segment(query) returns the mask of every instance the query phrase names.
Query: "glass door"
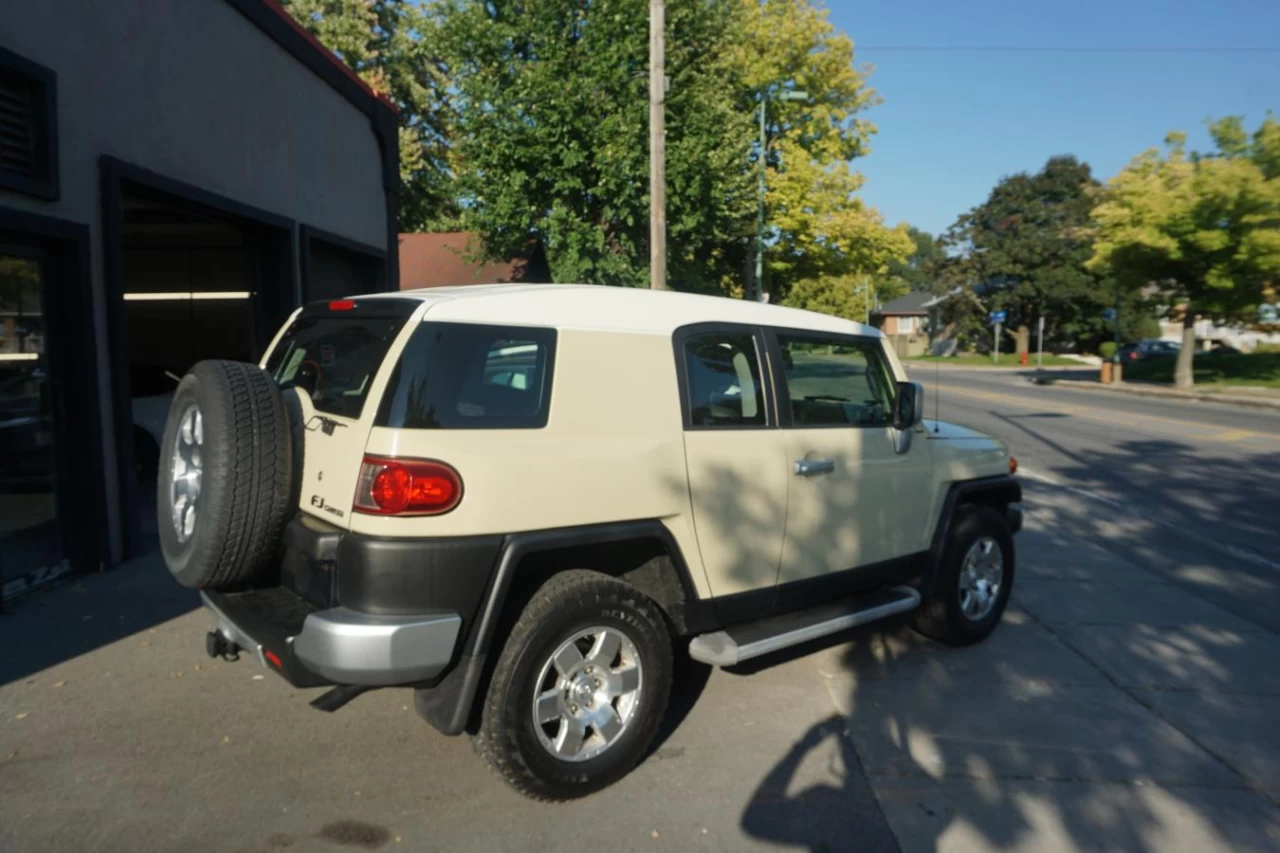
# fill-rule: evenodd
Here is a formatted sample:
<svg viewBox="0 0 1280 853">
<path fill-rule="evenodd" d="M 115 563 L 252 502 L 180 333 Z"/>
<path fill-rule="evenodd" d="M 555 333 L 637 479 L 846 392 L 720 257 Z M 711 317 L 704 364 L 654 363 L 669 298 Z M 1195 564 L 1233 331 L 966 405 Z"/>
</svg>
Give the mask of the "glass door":
<svg viewBox="0 0 1280 853">
<path fill-rule="evenodd" d="M 58 478 L 51 377 L 46 348 L 46 314 L 44 308 L 45 267 L 39 256 L 0 246 L 0 600 L 11 598 L 68 571 L 59 524 L 57 489 Z"/>
</svg>

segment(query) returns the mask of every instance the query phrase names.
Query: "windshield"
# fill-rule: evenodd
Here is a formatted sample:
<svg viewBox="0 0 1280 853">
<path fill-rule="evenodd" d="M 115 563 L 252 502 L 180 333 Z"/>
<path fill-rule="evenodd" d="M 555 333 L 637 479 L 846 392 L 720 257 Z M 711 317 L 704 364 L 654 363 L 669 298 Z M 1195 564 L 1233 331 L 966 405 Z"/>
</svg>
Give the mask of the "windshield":
<svg viewBox="0 0 1280 853">
<path fill-rule="evenodd" d="M 316 409 L 323 413 L 356 419 L 360 417 L 370 384 L 397 333 L 404 323 L 404 317 L 358 317 L 347 315 L 308 316 L 304 314 L 295 319 L 271 354 L 265 368 L 281 386 L 299 388 L 308 393 Z"/>
</svg>

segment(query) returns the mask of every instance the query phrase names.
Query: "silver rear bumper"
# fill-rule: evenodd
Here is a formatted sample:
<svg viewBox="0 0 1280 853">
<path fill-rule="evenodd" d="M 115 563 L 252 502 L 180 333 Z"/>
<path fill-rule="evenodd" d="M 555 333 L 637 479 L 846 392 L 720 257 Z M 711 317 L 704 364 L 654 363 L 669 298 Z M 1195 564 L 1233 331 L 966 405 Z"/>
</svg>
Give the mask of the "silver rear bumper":
<svg viewBox="0 0 1280 853">
<path fill-rule="evenodd" d="M 460 615 L 450 612 L 396 616 L 371 615 L 340 607 L 308 613 L 297 636 L 256 637 L 202 592 L 203 602 L 215 618 L 218 632 L 266 666 L 268 645 L 278 663 L 282 654 L 297 661 L 307 670 L 336 684 L 387 686 L 420 682 L 438 675 L 452 660 L 461 626 Z M 287 678 L 295 668 L 277 666 Z"/>
<path fill-rule="evenodd" d="M 301 634 L 293 638 L 292 647 L 299 660 L 309 669 L 339 684 L 382 685 L 404 684 L 426 680 L 441 672 L 451 660 L 461 625 L 461 617 L 454 613 L 405 616 L 374 616 L 339 607 L 307 615 Z"/>
</svg>

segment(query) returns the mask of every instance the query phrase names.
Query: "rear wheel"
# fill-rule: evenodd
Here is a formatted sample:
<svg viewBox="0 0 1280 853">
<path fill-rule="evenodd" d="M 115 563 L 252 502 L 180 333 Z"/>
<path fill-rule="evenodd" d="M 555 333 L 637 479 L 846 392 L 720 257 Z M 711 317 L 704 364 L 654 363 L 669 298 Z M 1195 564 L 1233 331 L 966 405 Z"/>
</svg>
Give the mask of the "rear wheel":
<svg viewBox="0 0 1280 853">
<path fill-rule="evenodd" d="M 974 506 L 962 508 L 949 533 L 946 547 L 929 595 L 913 616 L 913 627 L 930 638 L 953 645 L 971 644 L 985 638 L 995 629 L 1007 605 L 1014 580 L 1015 556 L 1012 536 L 1002 515 L 990 507 Z"/>
<path fill-rule="evenodd" d="M 278 552 L 291 494 L 292 466 L 291 434 L 279 387 L 256 365 L 225 361 L 204 361 L 195 365 L 182 380 L 173 398 L 160 450 L 157 483 L 157 508 L 160 543 L 167 566 L 179 582 L 189 587 L 217 589 L 245 584 L 269 571 Z"/>
<path fill-rule="evenodd" d="M 484 702 L 476 747 L 493 768 L 518 790 L 534 799 L 559 800 L 581 797 L 607 786 L 631 770 L 649 748 L 667 707 L 672 677 L 671 647 L 665 619 L 655 604 L 628 584 L 595 572 L 575 570 L 556 575 L 536 592 L 511 630 L 497 663 Z"/>
</svg>

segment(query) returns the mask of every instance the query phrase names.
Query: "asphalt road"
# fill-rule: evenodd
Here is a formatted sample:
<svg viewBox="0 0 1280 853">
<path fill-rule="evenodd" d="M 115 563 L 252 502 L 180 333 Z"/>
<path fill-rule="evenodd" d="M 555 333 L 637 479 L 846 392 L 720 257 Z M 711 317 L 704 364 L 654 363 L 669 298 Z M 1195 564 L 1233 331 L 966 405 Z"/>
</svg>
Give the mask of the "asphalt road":
<svg viewBox="0 0 1280 853">
<path fill-rule="evenodd" d="M 926 385 L 927 417 L 962 423 L 1007 439 L 1026 479 L 1052 490 L 1067 490 L 1092 504 L 1089 513 L 1061 514 L 1055 520 L 1080 535 L 1098 541 L 1145 568 L 1164 575 L 1260 627 L 1280 634 L 1280 412 L 1193 401 L 1173 401 L 1031 383 L 1029 373 L 948 369 L 920 366 L 910 368 L 911 376 Z"/>
<path fill-rule="evenodd" d="M 1010 374 L 948 373 L 928 393 L 941 416 L 1005 436 L 1023 463 L 1026 512 L 1011 604 L 994 636 L 975 646 L 949 649 L 924 640 L 898 621 L 872 625 L 726 671 L 685 662 L 655 749 L 633 773 L 597 796 L 548 806 L 523 799 L 490 773 L 462 738 L 443 738 L 415 716 L 408 690 L 375 691 L 332 715 L 306 707 L 317 691 L 296 691 L 252 662 L 209 661 L 202 649 L 210 619 L 154 556 L 32 596 L 0 619 L 0 853 L 138 853 L 319 853 L 463 850 L 776 851 L 875 853 L 1078 853 L 1108 849 L 1149 853 L 1278 853 L 1280 844 L 1280 637 L 1276 633 L 1278 418 L 1254 412 L 1032 386 Z"/>
</svg>

